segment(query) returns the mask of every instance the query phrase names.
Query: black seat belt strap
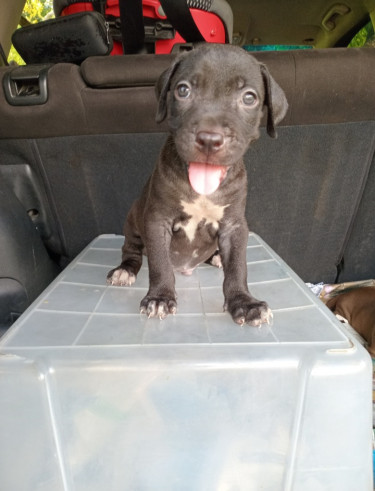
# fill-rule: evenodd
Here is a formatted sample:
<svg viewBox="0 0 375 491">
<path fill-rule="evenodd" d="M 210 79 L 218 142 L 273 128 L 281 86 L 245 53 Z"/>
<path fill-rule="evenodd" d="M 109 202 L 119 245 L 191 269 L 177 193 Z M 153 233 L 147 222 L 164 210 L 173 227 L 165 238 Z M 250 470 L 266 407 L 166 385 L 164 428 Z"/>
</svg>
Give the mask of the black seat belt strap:
<svg viewBox="0 0 375 491">
<path fill-rule="evenodd" d="M 106 0 L 92 0 L 92 5 L 93 3 L 94 10 L 100 13 L 104 16 L 105 16 L 105 12 Z"/>
<path fill-rule="evenodd" d="M 205 40 L 198 28 L 192 16 L 186 0 L 160 0 L 160 3 L 168 20 L 184 39 L 187 43 L 204 42 Z"/>
<path fill-rule="evenodd" d="M 144 28 L 143 17 L 142 0 L 119 0 L 119 5 L 121 25 L 122 45 L 123 43 L 124 54 L 133 54 L 140 53 L 144 46 L 145 33 Z"/>
</svg>

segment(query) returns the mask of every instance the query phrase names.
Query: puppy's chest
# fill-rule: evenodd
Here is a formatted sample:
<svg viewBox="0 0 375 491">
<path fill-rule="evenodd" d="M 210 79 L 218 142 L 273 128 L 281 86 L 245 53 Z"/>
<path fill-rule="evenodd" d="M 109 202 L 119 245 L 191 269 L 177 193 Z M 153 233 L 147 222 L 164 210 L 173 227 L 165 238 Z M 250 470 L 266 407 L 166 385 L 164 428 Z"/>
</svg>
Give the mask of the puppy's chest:
<svg viewBox="0 0 375 491">
<path fill-rule="evenodd" d="M 190 243 L 194 241 L 200 233 L 209 233 L 214 236 L 219 229 L 219 225 L 224 216 L 225 210 L 229 205 L 218 205 L 205 196 L 199 196 L 196 200 L 189 202 L 182 200 L 180 201 L 181 215 L 174 224 L 173 229 L 174 234 L 183 232 Z"/>
</svg>

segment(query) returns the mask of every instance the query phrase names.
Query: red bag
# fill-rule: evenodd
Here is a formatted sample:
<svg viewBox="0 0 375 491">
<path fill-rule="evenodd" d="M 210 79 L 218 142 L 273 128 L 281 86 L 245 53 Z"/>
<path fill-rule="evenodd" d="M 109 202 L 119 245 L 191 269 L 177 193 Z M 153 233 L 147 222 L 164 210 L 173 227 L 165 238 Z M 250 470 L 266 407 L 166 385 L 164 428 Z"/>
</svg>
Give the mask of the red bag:
<svg viewBox="0 0 375 491">
<path fill-rule="evenodd" d="M 213 0 L 201 1 L 187 0 L 191 16 L 205 41 L 215 43 L 231 42 L 233 19 L 231 9 L 225 0 Z M 182 44 L 189 40 L 184 39 L 173 27 L 165 15 L 159 0 L 143 0 L 142 5 L 145 34 L 145 44 L 149 52 L 153 52 L 157 54 L 168 54 L 176 44 Z M 115 42 L 111 55 L 123 54 L 120 25 L 120 13 L 119 0 L 109 0 L 102 2 L 105 18 L 109 24 L 110 32 Z M 64 16 L 84 11 L 93 11 L 98 9 L 95 1 L 55 0 L 54 7 L 56 16 Z"/>
</svg>

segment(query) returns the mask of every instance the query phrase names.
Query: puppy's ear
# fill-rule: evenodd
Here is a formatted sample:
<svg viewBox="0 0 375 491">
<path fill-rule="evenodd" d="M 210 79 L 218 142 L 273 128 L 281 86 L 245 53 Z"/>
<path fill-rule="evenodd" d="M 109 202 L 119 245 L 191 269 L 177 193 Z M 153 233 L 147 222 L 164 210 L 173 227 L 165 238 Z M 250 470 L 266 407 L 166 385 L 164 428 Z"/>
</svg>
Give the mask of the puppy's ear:
<svg viewBox="0 0 375 491">
<path fill-rule="evenodd" d="M 275 126 L 285 117 L 288 108 L 288 104 L 285 95 L 283 91 L 270 74 L 266 66 L 261 64 L 260 67 L 265 88 L 265 99 L 264 104 L 268 106 L 267 121 L 267 133 L 273 138 L 277 137 Z"/>
<path fill-rule="evenodd" d="M 156 122 L 160 123 L 166 118 L 167 114 L 167 97 L 170 87 L 171 80 L 180 62 L 180 59 L 178 59 L 173 62 L 171 66 L 161 74 L 155 86 L 156 95 L 158 99 L 158 107 L 156 115 Z"/>
</svg>

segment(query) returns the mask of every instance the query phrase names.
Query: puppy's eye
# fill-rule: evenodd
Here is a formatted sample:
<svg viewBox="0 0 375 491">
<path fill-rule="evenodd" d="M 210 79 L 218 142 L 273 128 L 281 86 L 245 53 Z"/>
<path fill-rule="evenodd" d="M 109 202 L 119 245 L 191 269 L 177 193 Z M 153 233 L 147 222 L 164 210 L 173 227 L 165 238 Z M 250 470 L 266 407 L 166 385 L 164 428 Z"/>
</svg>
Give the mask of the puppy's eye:
<svg viewBox="0 0 375 491">
<path fill-rule="evenodd" d="M 248 106 L 252 106 L 256 104 L 258 99 L 257 96 L 256 92 L 252 90 L 248 90 L 243 93 L 242 98 L 243 103 Z"/>
<path fill-rule="evenodd" d="M 180 82 L 177 86 L 175 90 L 175 94 L 177 98 L 182 99 L 186 99 L 190 97 L 191 93 L 191 89 L 190 85 L 186 82 Z"/>
</svg>

